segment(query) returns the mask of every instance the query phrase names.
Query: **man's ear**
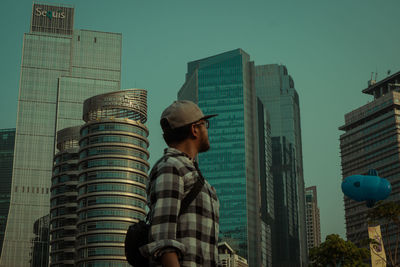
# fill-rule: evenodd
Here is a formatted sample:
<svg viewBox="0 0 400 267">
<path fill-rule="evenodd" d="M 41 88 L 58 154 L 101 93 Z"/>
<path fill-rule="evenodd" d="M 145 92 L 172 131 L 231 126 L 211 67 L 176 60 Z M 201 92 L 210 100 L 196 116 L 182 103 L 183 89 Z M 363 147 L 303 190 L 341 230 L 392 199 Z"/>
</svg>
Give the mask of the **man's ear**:
<svg viewBox="0 0 400 267">
<path fill-rule="evenodd" d="M 191 133 L 193 138 L 197 138 L 199 135 L 199 128 L 194 125 L 196 124 L 192 124 L 191 127 Z"/>
</svg>

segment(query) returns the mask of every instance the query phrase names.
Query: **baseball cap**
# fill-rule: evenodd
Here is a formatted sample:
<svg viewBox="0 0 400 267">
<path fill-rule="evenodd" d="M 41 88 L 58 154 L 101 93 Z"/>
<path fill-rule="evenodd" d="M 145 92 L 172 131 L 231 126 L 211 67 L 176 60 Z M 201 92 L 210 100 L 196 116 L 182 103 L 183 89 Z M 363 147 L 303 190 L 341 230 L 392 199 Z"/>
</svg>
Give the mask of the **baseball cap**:
<svg viewBox="0 0 400 267">
<path fill-rule="evenodd" d="M 170 130 L 178 128 L 198 121 L 202 119 L 207 119 L 212 117 L 217 116 L 217 114 L 209 115 L 204 115 L 200 108 L 196 104 L 191 101 L 185 100 L 179 100 L 175 101 L 163 111 L 160 121 L 162 126 L 163 130 Z M 163 121 L 165 118 L 168 122 L 168 124 L 164 124 Z"/>
</svg>

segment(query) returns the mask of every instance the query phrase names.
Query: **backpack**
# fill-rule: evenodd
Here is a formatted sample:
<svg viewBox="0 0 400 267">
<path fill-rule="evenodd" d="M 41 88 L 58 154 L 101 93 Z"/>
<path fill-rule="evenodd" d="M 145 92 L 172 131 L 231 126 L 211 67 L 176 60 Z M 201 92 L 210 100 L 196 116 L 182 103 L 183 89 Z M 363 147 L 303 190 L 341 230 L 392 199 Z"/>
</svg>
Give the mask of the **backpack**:
<svg viewBox="0 0 400 267">
<path fill-rule="evenodd" d="M 125 255 L 127 259 L 128 263 L 134 267 L 149 267 L 149 259 L 142 256 L 139 250 L 140 247 L 149 243 L 149 239 L 150 223 L 148 223 L 148 214 L 145 221 L 141 220 L 137 223 L 132 224 L 128 229 L 125 239 Z M 188 194 L 182 201 L 181 208 L 178 215 L 179 216 L 184 212 L 197 196 L 200 192 L 205 182 L 200 172 L 199 178 L 196 182 L 191 190 Z"/>
</svg>

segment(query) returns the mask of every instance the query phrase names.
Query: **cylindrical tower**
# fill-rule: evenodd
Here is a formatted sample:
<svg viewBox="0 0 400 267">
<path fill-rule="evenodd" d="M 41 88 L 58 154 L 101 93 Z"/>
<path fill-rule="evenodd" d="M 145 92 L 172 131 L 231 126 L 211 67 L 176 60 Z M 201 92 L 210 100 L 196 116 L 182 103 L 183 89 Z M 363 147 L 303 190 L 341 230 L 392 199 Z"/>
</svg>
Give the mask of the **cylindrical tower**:
<svg viewBox="0 0 400 267">
<path fill-rule="evenodd" d="M 126 260 L 124 252 L 124 243 L 125 235 L 129 225 L 145 217 L 147 171 L 149 167 L 148 161 L 149 155 L 147 149 L 149 144 L 147 139 L 148 131 L 144 124 L 147 119 L 147 92 L 142 89 L 129 89 L 96 96 L 86 100 L 84 104 L 83 118 L 86 123 L 81 129 L 79 160 L 79 166 L 80 172 L 78 186 L 78 214 L 77 257 L 76 266 L 82 267 L 97 266 L 129 266 Z"/>
<path fill-rule="evenodd" d="M 53 267 L 71 267 L 75 266 L 75 241 L 77 217 L 76 209 L 77 207 L 77 196 L 78 168 L 79 150 L 80 126 L 63 129 L 57 132 L 57 147 L 59 151 L 54 157 L 54 162 L 51 191 L 50 206 L 50 225 L 51 229 L 50 232 L 51 238 L 50 245 L 51 249 L 50 256 L 51 261 L 50 266 Z"/>
</svg>

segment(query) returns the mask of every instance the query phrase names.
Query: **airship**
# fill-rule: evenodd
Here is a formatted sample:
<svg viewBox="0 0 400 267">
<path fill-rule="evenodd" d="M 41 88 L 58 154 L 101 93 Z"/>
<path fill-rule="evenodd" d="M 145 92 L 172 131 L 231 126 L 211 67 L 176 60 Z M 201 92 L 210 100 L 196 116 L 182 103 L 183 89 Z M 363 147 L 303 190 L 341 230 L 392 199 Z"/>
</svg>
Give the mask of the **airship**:
<svg viewBox="0 0 400 267">
<path fill-rule="evenodd" d="M 390 194 L 392 189 L 390 183 L 387 179 L 379 177 L 377 170 L 369 170 L 368 175 L 354 175 L 347 177 L 343 180 L 341 185 L 342 191 L 346 196 L 354 200 L 359 202 L 366 201 L 367 207 L 372 207 L 377 201 L 386 199 Z"/>
</svg>

